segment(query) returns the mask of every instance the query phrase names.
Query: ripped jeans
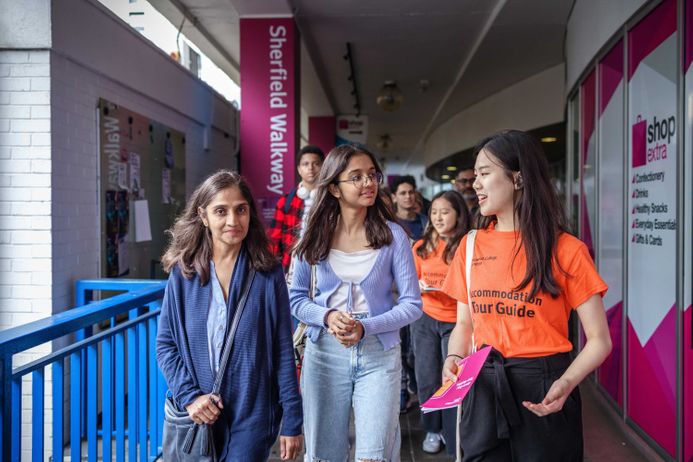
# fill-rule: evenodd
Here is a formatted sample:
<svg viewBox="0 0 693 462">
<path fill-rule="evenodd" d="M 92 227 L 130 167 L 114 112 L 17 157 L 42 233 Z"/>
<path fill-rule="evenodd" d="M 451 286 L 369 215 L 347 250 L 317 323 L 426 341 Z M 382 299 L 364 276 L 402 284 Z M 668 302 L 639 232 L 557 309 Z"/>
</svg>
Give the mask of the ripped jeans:
<svg viewBox="0 0 693 462">
<path fill-rule="evenodd" d="M 323 329 L 317 342 L 307 341 L 301 377 L 301 387 L 303 398 L 304 424 L 306 448 L 306 462 L 318 461 L 345 462 L 350 454 L 348 437 L 350 412 L 353 406 L 355 422 L 355 460 L 399 461 L 401 440 L 399 424 L 399 399 L 401 368 L 400 345 L 384 351 L 383 346 L 375 335 L 367 336 L 351 348 L 346 348 Z"/>
</svg>

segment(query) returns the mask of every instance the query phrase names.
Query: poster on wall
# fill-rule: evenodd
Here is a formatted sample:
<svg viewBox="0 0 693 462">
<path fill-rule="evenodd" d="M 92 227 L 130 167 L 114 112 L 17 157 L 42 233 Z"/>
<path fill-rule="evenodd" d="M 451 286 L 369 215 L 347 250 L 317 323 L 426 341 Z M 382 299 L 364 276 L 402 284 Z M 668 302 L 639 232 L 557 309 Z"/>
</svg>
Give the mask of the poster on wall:
<svg viewBox="0 0 693 462">
<path fill-rule="evenodd" d="M 337 146 L 345 144 L 361 144 L 365 145 L 367 141 L 368 131 L 368 116 L 364 115 L 338 115 L 336 121 L 336 144 Z"/>
<path fill-rule="evenodd" d="M 676 455 L 676 271 L 677 201 L 677 74 L 678 70 L 677 47 L 677 0 L 665 0 L 628 32 L 628 66 L 629 103 L 627 139 L 629 143 L 628 196 L 628 296 L 627 300 L 628 384 L 627 414 L 672 457 Z"/>
<path fill-rule="evenodd" d="M 684 242 L 684 274 L 690 275 L 693 270 L 693 64 L 693 0 L 686 0 L 685 5 L 685 34 L 684 38 L 685 48 L 683 65 L 685 88 L 685 128 L 684 137 L 685 141 L 684 200 L 685 207 Z M 693 309 L 692 304 L 693 290 L 691 277 L 684 277 L 683 322 L 682 366 L 683 380 L 683 391 L 681 400 L 683 425 L 683 460 L 693 460 Z"/>
<path fill-rule="evenodd" d="M 150 278 L 164 276 L 158 263 L 166 244 L 165 230 L 171 226 L 175 217 L 181 212 L 185 201 L 185 139 L 183 134 L 127 109 L 102 99 L 99 104 L 100 172 L 102 256 L 101 272 L 104 277 Z M 168 172 L 165 180 L 163 171 Z"/>
<path fill-rule="evenodd" d="M 623 169 L 624 161 L 623 125 L 624 107 L 624 42 L 620 40 L 598 64 L 599 87 L 598 92 L 598 138 L 599 166 L 598 170 L 599 204 L 597 208 L 599 227 L 597 257 L 599 273 L 610 288 L 603 299 L 613 347 L 611 353 L 597 371 L 597 378 L 599 382 L 619 406 L 623 406 L 622 397 L 623 379 L 622 375 L 623 303 L 623 232 L 624 210 L 623 205 L 624 183 Z"/>
</svg>

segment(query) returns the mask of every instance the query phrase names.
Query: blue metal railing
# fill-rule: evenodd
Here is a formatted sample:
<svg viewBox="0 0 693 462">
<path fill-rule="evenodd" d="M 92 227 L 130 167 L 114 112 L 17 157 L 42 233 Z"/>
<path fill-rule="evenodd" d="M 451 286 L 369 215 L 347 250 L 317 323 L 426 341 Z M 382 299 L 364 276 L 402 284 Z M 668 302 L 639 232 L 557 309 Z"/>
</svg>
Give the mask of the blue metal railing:
<svg viewBox="0 0 693 462">
<path fill-rule="evenodd" d="M 22 380 L 31 375 L 31 461 L 43 461 L 46 457 L 44 445 L 45 387 L 45 368 L 52 367 L 52 461 L 63 461 L 65 408 L 69 409 L 69 446 L 71 461 L 81 461 L 82 443 L 86 441 L 87 457 L 90 462 L 98 459 L 124 461 L 127 441 L 127 461 L 154 460 L 160 452 L 166 385 L 156 364 L 155 345 L 158 318 L 166 282 L 151 280 L 79 280 L 76 285 L 78 307 L 47 318 L 0 332 L 0 460 L 20 461 L 22 448 L 21 431 L 22 427 Z M 14 355 L 72 334 L 75 340 L 34 361 L 15 368 L 12 363 Z M 96 290 L 127 292 L 101 301 L 90 303 Z M 129 318 L 117 324 L 116 317 L 126 313 Z M 99 437 L 101 437 L 102 451 L 98 454 Z M 69 379 L 65 372 L 69 365 Z"/>
</svg>

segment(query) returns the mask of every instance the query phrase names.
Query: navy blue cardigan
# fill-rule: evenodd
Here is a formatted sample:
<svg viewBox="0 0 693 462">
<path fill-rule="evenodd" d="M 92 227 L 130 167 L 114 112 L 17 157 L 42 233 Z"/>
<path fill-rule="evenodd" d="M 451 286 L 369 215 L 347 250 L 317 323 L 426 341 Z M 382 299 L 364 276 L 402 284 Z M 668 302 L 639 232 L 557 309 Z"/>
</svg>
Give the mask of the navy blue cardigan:
<svg viewBox="0 0 693 462">
<path fill-rule="evenodd" d="M 287 289 L 281 265 L 277 266 L 269 272 L 257 272 L 238 326 L 231 356 L 221 388 L 221 395 L 224 406 L 221 417 L 214 427 L 214 435 L 221 435 L 228 442 L 228 433 L 267 437 L 267 441 L 274 441 L 281 425 L 281 435 L 294 436 L 302 433 L 302 404 L 297 383 L 297 375 L 294 361 L 290 314 Z M 207 319 L 211 294 L 211 284 L 201 285 L 197 275 L 188 281 L 176 267 L 170 274 L 163 301 L 156 346 L 157 360 L 175 400 L 182 407 L 191 403 L 197 396 L 211 392 L 214 380 L 208 352 Z M 236 275 L 234 270 L 229 305 L 240 298 L 240 286 L 246 277 Z M 235 306 L 229 306 L 229 318 L 235 311 Z"/>
</svg>

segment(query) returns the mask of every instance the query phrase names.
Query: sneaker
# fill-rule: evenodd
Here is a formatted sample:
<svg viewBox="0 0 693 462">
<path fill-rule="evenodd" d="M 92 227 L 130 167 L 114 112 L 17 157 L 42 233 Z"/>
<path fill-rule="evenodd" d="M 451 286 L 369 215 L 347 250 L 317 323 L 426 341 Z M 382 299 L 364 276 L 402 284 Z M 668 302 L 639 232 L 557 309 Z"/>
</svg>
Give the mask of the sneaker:
<svg viewBox="0 0 693 462">
<path fill-rule="evenodd" d="M 434 454 L 440 452 L 443 444 L 443 439 L 441 433 L 436 433 L 428 432 L 423 442 L 422 446 L 422 450 L 427 453 Z"/>
</svg>

